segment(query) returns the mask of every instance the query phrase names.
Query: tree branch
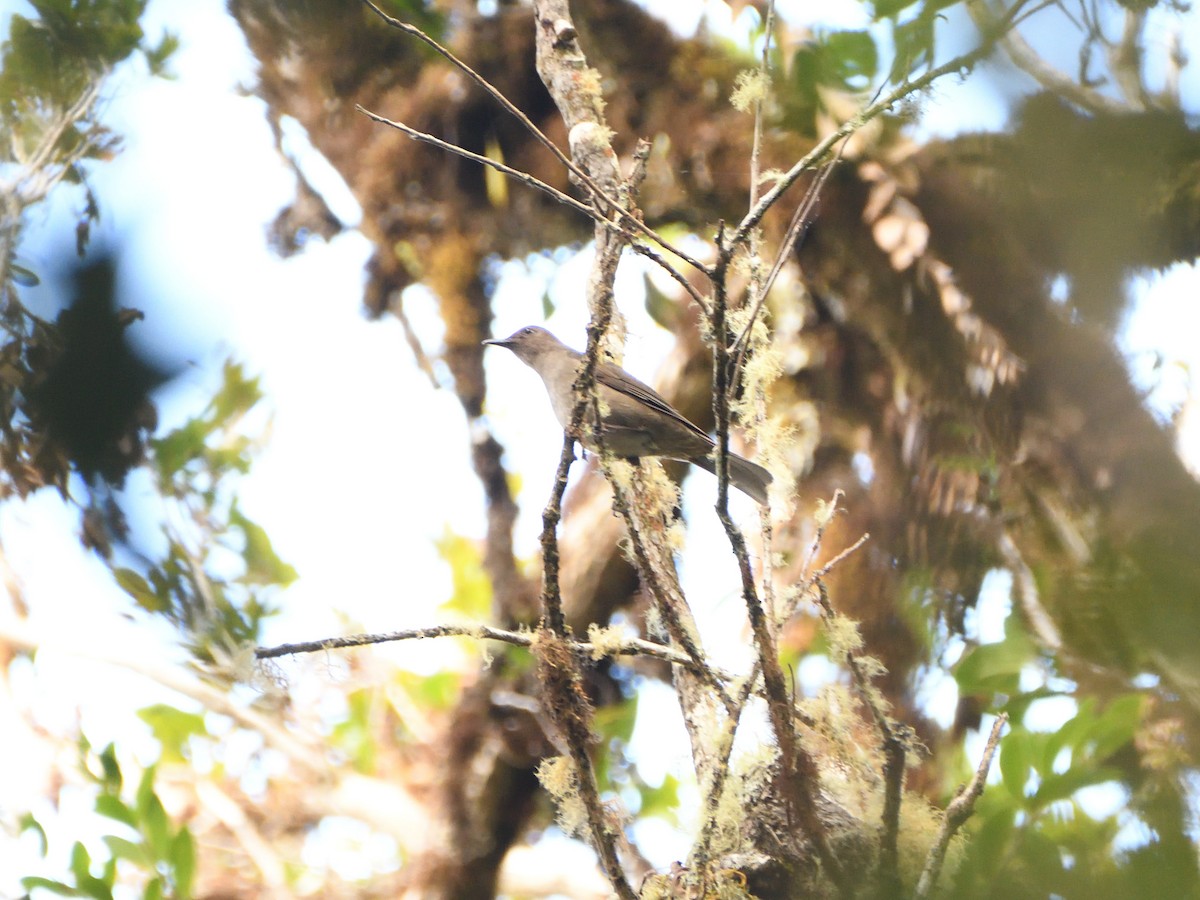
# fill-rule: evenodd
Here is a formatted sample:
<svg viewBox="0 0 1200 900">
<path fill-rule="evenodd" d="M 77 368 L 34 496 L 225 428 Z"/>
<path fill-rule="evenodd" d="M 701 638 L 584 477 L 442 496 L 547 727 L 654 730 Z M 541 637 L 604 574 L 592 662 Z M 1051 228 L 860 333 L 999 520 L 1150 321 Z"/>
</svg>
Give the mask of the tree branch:
<svg viewBox="0 0 1200 900">
<path fill-rule="evenodd" d="M 981 761 L 969 783 L 962 788 L 947 808 L 937 840 L 929 852 L 914 894 L 915 900 L 922 900 L 930 895 L 939 877 L 950 841 L 973 812 L 975 805 L 983 791 L 987 775 L 998 746 L 1002 730 L 1008 719 L 1007 714 L 1001 713 L 994 722 Z"/>
</svg>

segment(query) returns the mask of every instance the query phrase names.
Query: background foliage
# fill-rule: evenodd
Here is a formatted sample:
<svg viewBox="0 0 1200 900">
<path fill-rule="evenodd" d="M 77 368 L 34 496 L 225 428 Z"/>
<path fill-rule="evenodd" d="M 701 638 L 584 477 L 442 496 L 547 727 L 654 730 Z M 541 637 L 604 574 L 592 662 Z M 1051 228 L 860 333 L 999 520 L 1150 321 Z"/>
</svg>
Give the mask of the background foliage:
<svg viewBox="0 0 1200 900">
<path fill-rule="evenodd" d="M 1200 566 L 1194 558 L 1200 491 L 1112 347 L 1130 307 L 1129 276 L 1192 262 L 1200 248 L 1200 160 L 1182 41 L 1192 39 L 1182 7 L 1085 4 L 1023 10 L 1021 32 L 1070 44 L 1078 71 L 1056 70 L 1019 37 L 992 43 L 1001 6 L 931 2 L 865 4 L 858 27 L 801 29 L 783 9 L 773 34 L 762 169 L 781 172 L 877 93 L 943 64 L 962 37 L 986 47 L 933 90 L 951 92 L 1014 62 L 1024 73 L 1006 132 L 929 138 L 921 131 L 922 91 L 871 122 L 849 140 L 768 306 L 784 374 L 770 389 L 770 408 L 792 429 L 790 443 L 765 449 L 800 486 L 776 510 L 777 590 L 800 582 L 817 499 L 847 494 L 823 544 L 821 562 L 868 530 L 872 543 L 831 575 L 830 594 L 886 668 L 876 685 L 928 751 L 908 773 L 909 788 L 942 807 L 973 770 L 979 731 L 999 712 L 1009 717 L 992 783 L 976 809 L 943 889 L 955 896 L 1185 896 L 1197 891 L 1195 755 L 1200 694 Z M 158 429 L 154 394 L 178 369 L 140 354 L 131 341 L 144 317 L 123 298 L 117 257 L 90 240 L 111 199 L 92 190 L 93 173 L 123 151 L 102 102 L 115 69 L 162 78 L 185 35 L 145 35 L 146 4 L 121 0 L 41 0 L 12 14 L 0 58 L 0 286 L 5 334 L 0 360 L 5 503 L 56 490 L 150 641 L 168 634 L 184 650 L 177 668 L 110 658 L 176 694 L 142 711 L 155 751 L 91 747 L 84 726 L 45 738 L 64 780 L 86 785 L 96 813 L 58 871 L 22 881 L 33 895 L 251 896 L 259 893 L 384 896 L 606 895 L 604 882 L 559 871 L 551 806 L 533 773 L 555 748 L 528 650 L 458 637 L 440 672 L 417 674 L 364 651 L 293 667 L 285 680 L 253 655 L 297 574 L 239 502 L 239 486 L 268 435 L 260 382 L 231 360 L 208 404 L 174 428 Z M 456 440 L 469 447 L 487 522 L 482 540 L 455 531 L 444 509 L 402 508 L 393 515 L 439 519 L 438 551 L 452 575 L 438 620 L 534 625 L 539 562 L 513 552 L 517 499 L 535 509 L 483 416 L 488 391 L 479 344 L 497 317 L 497 263 L 587 240 L 587 223 L 548 199 L 513 185 L 502 192 L 473 165 L 395 136 L 354 112 L 358 103 L 570 190 L 565 171 L 443 60 L 348 1 L 292 5 L 236 0 L 228 5 L 258 65 L 255 87 L 280 148 L 296 123 L 362 205 L 361 231 L 374 246 L 362 299 L 370 316 L 400 319 L 415 363 L 453 392 L 467 421 Z M 682 241 L 745 213 L 753 120 L 728 105 L 737 74 L 756 65 L 755 49 L 712 33 L 681 38 L 635 4 L 596 1 L 574 9 L 582 43 L 601 75 L 620 154 L 642 135 L 655 144 L 640 204 L 647 222 Z M 649 776 L 632 746 L 663 664 L 602 660 L 587 672 L 601 795 L 629 815 L 631 837 L 653 861 L 653 820 L 692 831 L 677 775 Z M 561 120 L 533 71 L 533 19 L 522 5 L 397 3 L 386 8 L 448 44 L 565 147 Z M 645 592 L 619 551 L 618 524 L 595 471 L 573 490 L 562 535 L 568 616 L 577 634 L 611 620 L 653 634 Z M 652 282 L 645 308 L 675 339 L 664 392 L 694 420 L 711 425 L 709 364 L 694 309 L 675 287 Z M 56 311 L 31 311 L 23 294 L 46 274 L 19 254 L 55 192 L 71 194 L 80 262 Z M 263 242 L 292 255 L 347 228 L 287 153 L 298 191 Z M 802 698 L 826 698 L 806 659 L 845 680 L 828 628 L 804 607 L 780 634 Z M 130 473 L 148 475 L 161 524 L 161 550 L 151 557 L 129 539 Z M 6 667 L 16 673 L 52 636 L 30 632 L 17 572 L 2 635 Z M 998 573 L 1007 573 L 1013 609 L 1002 640 L 983 644 L 972 616 Z M 5 807 L 5 827 L 50 853 L 45 817 Z M 950 670 L 958 691 L 953 718 L 921 699 L 933 672 Z M 410 318 L 414 285 L 435 295 L 442 343 Z M 325 481 L 360 463 L 364 448 L 340 446 L 332 425 Z M 353 844 L 354 866 L 312 863 L 314 845 Z M 779 209 L 763 220 L 762 241 L 779 245 L 792 210 Z M 738 14 L 765 30 L 763 9 L 732 3 Z M 787 895 L 752 878 L 728 889 Z M 630 871 L 667 870 L 630 851 Z"/>
</svg>

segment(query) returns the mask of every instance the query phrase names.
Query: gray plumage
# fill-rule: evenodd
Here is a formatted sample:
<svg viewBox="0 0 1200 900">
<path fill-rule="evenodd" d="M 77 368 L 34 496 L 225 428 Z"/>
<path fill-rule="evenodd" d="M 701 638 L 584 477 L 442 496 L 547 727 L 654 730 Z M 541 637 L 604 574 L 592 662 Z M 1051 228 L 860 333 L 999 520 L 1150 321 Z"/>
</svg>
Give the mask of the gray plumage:
<svg viewBox="0 0 1200 900">
<path fill-rule="evenodd" d="M 657 456 L 688 462 L 715 473 L 714 442 L 708 435 L 684 417 L 653 389 L 610 362 L 597 362 L 595 374 L 602 416 L 601 435 L 605 449 L 619 457 Z M 540 375 L 548 392 L 555 415 L 564 428 L 568 425 L 574 405 L 574 384 L 583 355 L 565 345 L 542 327 L 528 326 L 501 340 L 488 340 L 483 343 L 507 348 Z M 767 489 L 773 478 L 766 469 L 731 452 L 728 456 L 729 482 L 761 504 L 767 504 Z M 594 440 L 587 438 L 583 443 L 590 449 L 598 449 Z M 593 417 L 590 407 L 584 420 L 591 424 Z"/>
</svg>

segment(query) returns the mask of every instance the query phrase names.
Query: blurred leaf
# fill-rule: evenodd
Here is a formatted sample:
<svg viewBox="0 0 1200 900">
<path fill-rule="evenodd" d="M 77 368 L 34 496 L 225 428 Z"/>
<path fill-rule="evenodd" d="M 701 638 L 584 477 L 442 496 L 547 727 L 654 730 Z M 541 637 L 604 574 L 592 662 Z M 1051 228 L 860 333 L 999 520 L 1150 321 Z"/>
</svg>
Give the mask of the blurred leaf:
<svg viewBox="0 0 1200 900">
<path fill-rule="evenodd" d="M 161 859 L 167 856 L 170 840 L 170 824 L 164 808 L 154 789 L 154 783 L 156 771 L 155 766 L 149 766 L 143 773 L 136 795 L 136 811 L 139 829 L 156 857 Z"/>
<path fill-rule="evenodd" d="M 150 441 L 155 453 L 155 462 L 161 478 L 168 480 L 184 468 L 188 463 L 202 455 L 205 449 L 205 441 L 214 428 L 213 423 L 200 418 L 193 418 L 182 426 L 170 432 L 162 438 Z"/>
<path fill-rule="evenodd" d="M 10 262 L 9 267 L 13 282 L 24 287 L 33 287 L 40 284 L 40 278 L 32 271 L 14 262 Z"/>
<path fill-rule="evenodd" d="M 1133 740 L 1142 724 L 1144 701 L 1139 694 L 1127 694 L 1112 701 L 1096 721 L 1086 730 L 1086 739 L 1094 744 L 1093 755 L 1098 760 L 1105 759 Z"/>
<path fill-rule="evenodd" d="M 889 81 L 896 84 L 901 83 L 916 71 L 932 62 L 935 48 L 934 17 L 923 13 L 908 21 L 894 25 L 893 31 L 894 59 L 889 75 Z"/>
<path fill-rule="evenodd" d="M 1020 673 L 1025 664 L 1036 657 L 1036 648 L 1021 628 L 1014 623 L 1015 617 L 1010 616 L 1008 621 L 1014 625 L 1002 641 L 973 648 L 964 657 L 955 669 L 955 678 L 962 693 L 971 695 L 1006 694 L 1017 694 Z"/>
<path fill-rule="evenodd" d="M 59 881 L 35 876 L 21 877 L 21 885 L 31 893 L 34 888 L 39 888 L 61 896 L 80 896 L 80 892 L 71 886 Z"/>
<path fill-rule="evenodd" d="M 869 87 L 877 72 L 878 54 L 873 36 L 866 30 L 834 31 L 824 36 L 825 66 L 831 82 L 852 91 L 862 91 Z"/>
<path fill-rule="evenodd" d="M 184 711 L 165 704 L 156 704 L 138 710 L 138 716 L 149 725 L 154 736 L 162 746 L 162 762 L 179 762 L 188 759 L 187 746 L 191 737 L 208 735 L 203 714 Z"/>
<path fill-rule="evenodd" d="M 102 769 L 101 783 L 104 789 L 115 793 L 120 791 L 123 783 L 123 779 L 119 763 L 116 758 L 115 744 L 109 743 L 97 757 Z"/>
<path fill-rule="evenodd" d="M 96 799 L 94 808 L 97 813 L 106 817 L 122 823 L 136 829 L 138 824 L 135 812 L 118 796 L 114 794 L 101 794 Z"/>
<path fill-rule="evenodd" d="M 450 566 L 452 581 L 452 596 L 438 607 L 443 611 L 457 613 L 471 620 L 481 620 L 489 615 L 493 599 L 491 581 L 483 568 L 482 549 L 479 542 L 454 533 L 447 526 L 435 544 L 441 558 Z"/>
<path fill-rule="evenodd" d="M 1011 796 L 1023 803 L 1025 799 L 1025 788 L 1029 778 L 1030 762 L 1030 733 L 1024 729 L 1014 727 L 1002 740 L 1000 745 L 999 766 L 1003 784 Z"/>
<path fill-rule="evenodd" d="M 872 4 L 872 17 L 877 21 L 887 18 L 894 18 L 901 12 L 909 7 L 914 5 L 919 0 L 875 0 Z"/>
<path fill-rule="evenodd" d="M 39 854 L 44 857 L 47 853 L 48 845 L 46 833 L 43 827 L 32 813 L 24 813 L 19 820 L 19 831 L 22 835 L 26 832 L 32 832 L 37 835 L 39 843 Z"/>
<path fill-rule="evenodd" d="M 377 695 L 375 688 L 362 688 L 351 692 L 346 696 L 347 714 L 345 718 L 333 726 L 331 733 L 331 743 L 348 755 L 356 771 L 366 774 L 374 771 L 376 756 L 376 740 L 371 725 L 372 713 Z"/>
<path fill-rule="evenodd" d="M 618 703 L 606 705 L 598 708 L 595 713 L 594 726 L 603 739 L 615 739 L 627 744 L 631 737 L 636 721 L 638 708 L 637 695 L 635 694 Z"/>
<path fill-rule="evenodd" d="M 151 868 L 154 864 L 154 858 L 145 845 L 112 835 L 104 835 L 103 840 L 113 857 L 129 861 L 142 868 Z"/>
<path fill-rule="evenodd" d="M 641 804 L 640 817 L 652 816 L 665 818 L 674 821 L 678 814 L 679 804 L 679 782 L 676 777 L 668 773 L 664 777 L 660 785 L 656 787 L 645 786 L 640 790 Z"/>
<path fill-rule="evenodd" d="M 242 365 L 231 360 L 225 363 L 223 370 L 223 386 L 212 401 L 212 414 L 216 422 L 225 424 L 235 417 L 246 413 L 263 398 L 258 377 L 250 378 L 246 376 Z"/>
<path fill-rule="evenodd" d="M 188 900 L 192 895 L 192 886 L 194 881 L 196 861 L 195 842 L 190 830 L 184 825 L 173 839 L 168 859 L 173 868 L 174 895 L 177 900 Z"/>
<path fill-rule="evenodd" d="M 119 586 L 145 610 L 151 612 L 163 612 L 169 605 L 167 600 L 154 591 L 142 575 L 128 568 L 119 568 L 114 570 L 114 575 Z"/>
<path fill-rule="evenodd" d="M 396 674 L 396 681 L 419 706 L 435 710 L 449 709 L 458 698 L 461 686 L 460 676 L 453 672 L 439 672 L 426 676 L 410 672 L 401 671 Z"/>
<path fill-rule="evenodd" d="M 272 544 L 265 530 L 242 514 L 235 503 L 229 514 L 230 527 L 239 529 L 243 532 L 245 539 L 243 555 L 246 565 L 244 580 L 251 584 L 287 586 L 296 580 L 298 574 L 292 566 L 282 561 L 275 552 Z"/>
<path fill-rule="evenodd" d="M 1115 782 L 1120 780 L 1121 774 L 1118 770 L 1107 768 L 1095 768 L 1085 763 L 1080 765 L 1073 765 L 1061 774 L 1046 774 L 1031 800 L 1038 805 L 1046 805 L 1056 801 L 1068 799 L 1079 789 L 1107 782 Z"/>
<path fill-rule="evenodd" d="M 166 78 L 171 76 L 166 66 L 170 58 L 179 48 L 180 44 L 179 36 L 171 32 L 165 32 L 161 40 L 157 46 L 144 48 L 144 52 L 150 72 L 154 76 Z"/>
</svg>

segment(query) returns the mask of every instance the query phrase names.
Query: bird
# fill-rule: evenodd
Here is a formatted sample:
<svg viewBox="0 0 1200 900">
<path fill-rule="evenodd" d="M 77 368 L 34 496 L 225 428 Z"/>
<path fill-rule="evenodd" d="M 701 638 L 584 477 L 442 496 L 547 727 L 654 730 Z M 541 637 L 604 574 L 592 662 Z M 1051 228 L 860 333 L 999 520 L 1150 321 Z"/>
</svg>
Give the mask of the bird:
<svg viewBox="0 0 1200 900">
<path fill-rule="evenodd" d="M 594 450 L 604 449 L 621 458 L 660 457 L 691 463 L 716 474 L 715 444 L 712 438 L 671 406 L 660 394 L 613 363 L 598 361 L 594 370 L 601 413 L 600 441 L 595 440 L 594 429 L 589 429 L 583 440 L 584 447 Z M 540 376 L 547 390 L 555 416 L 564 429 L 569 425 L 575 402 L 574 384 L 584 355 L 564 344 L 545 328 L 528 325 L 504 339 L 485 339 L 484 344 L 508 349 Z M 731 452 L 727 456 L 730 483 L 762 505 L 767 505 L 772 474 L 763 467 Z M 594 410 L 589 406 L 584 419 L 591 426 L 594 421 Z"/>
</svg>

